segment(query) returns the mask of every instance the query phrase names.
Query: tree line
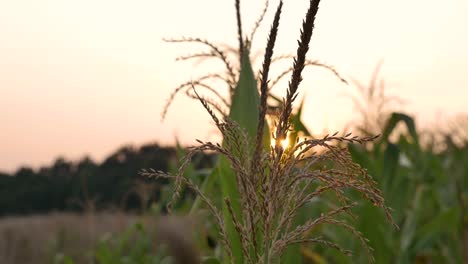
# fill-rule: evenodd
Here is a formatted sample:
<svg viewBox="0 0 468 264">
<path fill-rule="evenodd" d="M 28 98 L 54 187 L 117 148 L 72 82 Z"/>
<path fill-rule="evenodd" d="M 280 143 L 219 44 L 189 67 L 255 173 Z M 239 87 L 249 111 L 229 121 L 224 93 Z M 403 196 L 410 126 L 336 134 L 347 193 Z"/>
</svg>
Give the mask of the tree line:
<svg viewBox="0 0 468 264">
<path fill-rule="evenodd" d="M 112 209 L 127 210 L 140 210 L 159 198 L 159 186 L 166 184 L 160 181 L 156 182 L 142 177 L 137 174 L 141 169 L 148 168 L 165 171 L 176 167 L 181 154 L 176 147 L 162 147 L 157 144 L 148 144 L 138 148 L 127 146 L 122 147 L 105 159 L 102 163 L 98 163 L 87 157 L 77 162 L 68 161 L 63 158 L 59 158 L 50 166 L 43 167 L 37 170 L 26 167 L 22 167 L 12 174 L 0 173 L 0 216 L 45 213 L 53 211 L 77 211 Z M 211 166 L 212 161 L 209 155 L 202 154 L 201 160 L 198 164 L 199 168 Z"/>
</svg>

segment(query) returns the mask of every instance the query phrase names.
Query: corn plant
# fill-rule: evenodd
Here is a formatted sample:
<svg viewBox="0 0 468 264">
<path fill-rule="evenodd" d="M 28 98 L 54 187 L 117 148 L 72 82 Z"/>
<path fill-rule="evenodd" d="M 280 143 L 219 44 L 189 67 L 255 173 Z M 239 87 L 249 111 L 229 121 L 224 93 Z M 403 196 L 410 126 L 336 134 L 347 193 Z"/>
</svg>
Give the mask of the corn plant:
<svg viewBox="0 0 468 264">
<path fill-rule="evenodd" d="M 464 222 L 465 211 L 464 198 L 466 194 L 466 171 L 461 164 L 466 161 L 467 156 L 466 147 L 450 147 L 441 152 L 437 153 L 421 143 L 413 118 L 403 113 L 393 113 L 389 117 L 384 129 L 382 137 L 368 149 L 353 145 L 350 149 L 354 160 L 369 169 L 382 190 L 389 206 L 394 209 L 392 215 L 395 222 L 402 230 L 393 230 L 379 221 L 385 217 L 368 203 L 358 207 L 356 213 L 362 216 L 356 223 L 357 228 L 370 239 L 372 247 L 376 249 L 374 254 L 378 263 L 463 263 L 463 254 L 464 234 L 467 226 Z M 345 234 L 332 230 L 329 235 L 337 238 L 349 247 L 353 248 L 354 241 L 344 239 Z M 399 123 L 403 123 L 407 132 L 401 133 L 395 142 L 389 139 L 390 135 L 395 135 L 399 130 L 395 129 Z M 333 259 L 340 263 L 356 263 L 341 259 Z"/>
<path fill-rule="evenodd" d="M 271 80 L 269 76 L 280 20 L 283 2 L 278 5 L 271 28 L 258 81 L 252 69 L 250 57 L 250 44 L 259 22 L 255 26 L 250 38 L 243 38 L 239 0 L 235 1 L 239 46 L 238 52 L 240 68 L 237 75 L 223 51 L 209 41 L 196 38 L 184 38 L 170 42 L 198 42 L 210 47 L 211 52 L 188 57 L 216 57 L 221 59 L 226 67 L 226 75 L 210 74 L 179 86 L 174 94 L 184 89 L 188 95 L 199 100 L 210 116 L 223 137 L 223 144 L 199 141 L 199 145 L 191 148 L 177 173 L 173 174 L 149 169 L 140 173 L 148 177 L 172 179 L 175 185 L 173 196 L 174 201 L 178 199 L 185 185 L 198 195 L 194 210 L 202 203 L 206 205 L 216 220 L 220 240 L 223 246 L 222 261 L 226 263 L 293 263 L 287 253 L 287 249 L 299 244 L 320 244 L 349 256 L 351 252 L 332 241 L 311 232 L 321 226 L 328 225 L 345 230 L 354 236 L 366 251 L 369 262 L 373 261 L 371 249 L 363 235 L 341 216 L 346 215 L 354 217 L 352 210 L 357 204 L 348 194 L 352 191 L 356 192 L 375 206 L 381 208 L 391 223 L 390 209 L 385 206 L 381 191 L 367 171 L 352 161 L 345 143 L 363 143 L 375 140 L 375 136 L 359 137 L 348 134 L 341 136 L 336 133 L 319 139 L 299 138 L 287 144 L 289 135 L 295 132 L 292 122 L 293 106 L 297 100 L 299 86 L 303 77 L 303 69 L 311 63 L 306 57 L 313 32 L 315 20 L 320 0 L 312 0 L 303 22 L 296 55 L 293 61 L 293 66 L 275 80 L 291 73 L 286 93 L 277 111 L 271 114 L 267 100 L 270 96 Z M 220 154 L 218 166 L 201 186 L 184 176 L 184 172 L 194 155 L 202 150 Z M 203 79 L 224 79 L 231 93 L 231 103 L 219 100 L 229 108 L 229 114 L 215 101 L 201 95 L 199 87 L 218 95 L 215 89 L 203 83 Z M 299 212 L 319 197 L 334 197 L 320 214 L 301 219 Z M 221 198 L 211 187 L 216 180 L 221 184 Z M 267 122 L 267 118 L 276 120 L 270 127 Z M 259 21 L 263 19 L 266 7 Z M 270 146 L 270 136 L 273 142 Z"/>
<path fill-rule="evenodd" d="M 440 125 L 428 132 L 417 129 L 414 119 L 407 114 L 389 111 L 389 102 L 402 100 L 386 95 L 382 79 L 378 80 L 379 64 L 367 86 L 355 81 L 361 97 L 351 97 L 361 116 L 360 121 L 354 127 L 364 134 L 383 133 L 379 140 L 369 143 L 366 148 L 354 145 L 350 148 L 353 159 L 368 169 L 382 190 L 389 206 L 395 210 L 392 214 L 395 222 L 403 228 L 399 230 L 391 229 L 380 221 L 384 216 L 373 207 L 365 204 L 356 208 L 356 213 L 362 216 L 356 221 L 356 226 L 370 241 L 371 246 L 375 249 L 374 255 L 378 263 L 463 263 L 463 248 L 466 244 L 464 232 L 467 228 L 464 219 L 466 209 L 466 169 L 462 165 L 466 159 L 466 136 L 463 132 L 463 118 L 450 125 Z M 356 248 L 356 243 L 338 230 L 326 230 L 328 236 L 339 239 L 341 243 L 351 248 Z M 342 263 L 364 262 L 364 257 L 350 261 L 322 250 L 315 248 L 335 262 Z"/>
</svg>

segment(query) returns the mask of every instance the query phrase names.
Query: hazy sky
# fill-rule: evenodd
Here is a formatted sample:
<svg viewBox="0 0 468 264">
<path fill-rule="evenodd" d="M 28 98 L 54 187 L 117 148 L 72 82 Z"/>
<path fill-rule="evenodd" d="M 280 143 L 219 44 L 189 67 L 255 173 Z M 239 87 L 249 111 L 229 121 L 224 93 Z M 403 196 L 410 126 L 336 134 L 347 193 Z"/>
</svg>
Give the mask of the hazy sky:
<svg viewBox="0 0 468 264">
<path fill-rule="evenodd" d="M 178 96 L 165 122 L 160 123 L 160 114 L 164 104 L 172 89 L 180 83 L 207 71 L 216 71 L 222 64 L 204 63 L 195 66 L 191 63 L 174 61 L 174 57 L 204 50 L 202 46 L 164 43 L 161 38 L 188 36 L 201 37 L 235 46 L 236 36 L 234 0 L 150 0 L 144 1 L 74 0 L 1 0 L 0 5 L 0 171 L 11 171 L 21 165 L 47 165 L 60 155 L 74 160 L 87 155 L 99 160 L 123 144 L 139 144 L 154 141 L 169 145 L 177 135 L 185 144 L 193 143 L 195 138 L 210 138 L 209 120 L 198 103 Z M 343 74 L 366 82 L 378 61 L 383 58 L 382 76 L 387 80 L 388 92 L 406 100 L 405 109 L 418 115 L 421 120 L 429 119 L 438 112 L 448 114 L 466 112 L 468 99 L 468 0 L 386 0 L 322 0 L 309 56 L 332 64 Z M 336 130 L 355 117 L 352 106 L 342 94 L 352 89 L 336 81 L 326 70 L 307 69 L 301 91 L 306 91 L 305 121 L 313 131 Z M 285 0 L 276 53 L 294 53 L 302 19 L 307 9 L 308 0 Z M 244 31 L 249 32 L 263 5 L 263 0 L 241 2 L 244 19 Z M 262 51 L 277 1 L 271 1 L 270 11 L 255 40 L 254 51 Z M 281 86 L 276 92 L 283 93 Z"/>
</svg>

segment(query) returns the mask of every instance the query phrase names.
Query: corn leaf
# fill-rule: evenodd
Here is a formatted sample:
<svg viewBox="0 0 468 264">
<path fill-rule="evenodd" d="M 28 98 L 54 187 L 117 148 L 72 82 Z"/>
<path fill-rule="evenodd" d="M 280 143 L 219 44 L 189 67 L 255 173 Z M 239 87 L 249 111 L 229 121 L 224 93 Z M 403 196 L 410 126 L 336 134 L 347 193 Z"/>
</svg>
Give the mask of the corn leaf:
<svg viewBox="0 0 468 264">
<path fill-rule="evenodd" d="M 232 98 L 231 107 L 229 115 L 230 119 L 239 124 L 241 128 L 245 129 L 251 141 L 255 138 L 258 119 L 259 96 L 257 88 L 257 83 L 255 78 L 247 51 L 245 51 L 243 56 L 240 74 L 238 82 Z M 220 181 L 223 197 L 229 198 L 233 207 L 233 211 L 237 218 L 241 220 L 242 218 L 238 191 L 236 185 L 236 180 L 235 175 L 226 157 L 221 156 L 217 171 L 219 172 L 218 178 Z M 231 220 L 231 216 L 226 206 L 224 204 L 223 211 L 226 222 L 228 237 L 231 245 L 235 263 L 243 264 L 243 256 L 239 237 Z M 227 258 L 224 263 L 228 263 Z"/>
</svg>

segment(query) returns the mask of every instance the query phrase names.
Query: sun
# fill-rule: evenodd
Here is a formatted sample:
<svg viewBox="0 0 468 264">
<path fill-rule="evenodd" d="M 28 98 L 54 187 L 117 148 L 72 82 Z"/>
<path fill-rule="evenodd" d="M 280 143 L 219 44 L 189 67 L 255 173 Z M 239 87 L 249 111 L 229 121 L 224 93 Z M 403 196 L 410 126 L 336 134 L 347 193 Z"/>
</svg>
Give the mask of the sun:
<svg viewBox="0 0 468 264">
<path fill-rule="evenodd" d="M 288 133 L 285 139 L 280 140 L 280 145 L 282 148 L 283 149 L 287 149 L 290 145 L 290 140 L 289 133 Z M 276 140 L 273 138 L 271 138 L 271 143 L 270 143 L 272 147 L 275 147 L 276 143 Z"/>
</svg>

